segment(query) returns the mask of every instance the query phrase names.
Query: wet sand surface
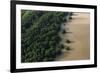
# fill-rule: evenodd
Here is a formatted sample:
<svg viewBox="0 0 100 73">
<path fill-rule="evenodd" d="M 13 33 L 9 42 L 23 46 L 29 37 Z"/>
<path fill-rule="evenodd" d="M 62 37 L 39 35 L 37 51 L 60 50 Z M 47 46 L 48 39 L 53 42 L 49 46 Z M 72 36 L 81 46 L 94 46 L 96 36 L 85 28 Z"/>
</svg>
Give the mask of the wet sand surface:
<svg viewBox="0 0 100 73">
<path fill-rule="evenodd" d="M 63 35 L 60 36 L 63 38 L 62 41 L 63 44 L 70 47 L 72 50 L 66 51 L 67 50 L 63 50 L 63 52 L 59 57 L 58 56 L 56 60 L 59 61 L 75 60 L 85 60 L 90 58 L 90 18 L 89 13 L 75 13 L 72 15 L 72 19 L 67 23 L 66 24 L 63 28 L 65 28 L 66 31 L 73 32 L 71 33 L 66 33 Z M 67 39 L 68 39 L 72 41 L 73 41 L 73 42 L 69 44 L 65 42 L 66 40 Z"/>
</svg>

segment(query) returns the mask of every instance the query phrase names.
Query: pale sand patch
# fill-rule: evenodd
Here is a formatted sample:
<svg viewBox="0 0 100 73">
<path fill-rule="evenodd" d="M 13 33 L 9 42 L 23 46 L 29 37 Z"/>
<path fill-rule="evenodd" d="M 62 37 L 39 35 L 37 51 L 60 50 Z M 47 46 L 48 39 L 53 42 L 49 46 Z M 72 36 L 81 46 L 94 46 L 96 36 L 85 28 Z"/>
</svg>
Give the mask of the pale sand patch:
<svg viewBox="0 0 100 73">
<path fill-rule="evenodd" d="M 72 32 L 72 33 L 68 35 L 67 32 L 62 38 L 64 39 L 62 40 L 63 44 L 64 44 L 71 47 L 73 49 L 69 51 L 70 52 L 64 51 L 62 55 L 56 58 L 58 59 L 55 60 L 59 61 L 74 60 L 85 60 L 90 58 L 90 14 L 88 13 L 74 13 L 73 17 L 72 15 L 72 20 L 68 23 L 65 25 L 65 29 L 66 31 L 68 27 L 69 29 L 69 31 Z M 68 38 L 73 41 L 74 41 L 74 43 L 68 44 L 65 43 L 65 40 Z"/>
</svg>

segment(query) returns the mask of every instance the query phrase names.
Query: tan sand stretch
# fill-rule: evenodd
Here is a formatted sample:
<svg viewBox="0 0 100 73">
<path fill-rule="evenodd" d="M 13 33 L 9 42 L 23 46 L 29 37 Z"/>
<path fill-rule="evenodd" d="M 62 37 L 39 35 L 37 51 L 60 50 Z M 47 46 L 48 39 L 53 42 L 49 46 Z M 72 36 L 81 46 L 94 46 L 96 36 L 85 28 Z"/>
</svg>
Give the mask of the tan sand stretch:
<svg viewBox="0 0 100 73">
<path fill-rule="evenodd" d="M 73 49 L 69 51 L 63 51 L 63 55 L 62 53 L 61 56 L 57 57 L 57 59 L 55 60 L 60 61 L 75 60 L 85 60 L 90 58 L 90 14 L 88 13 L 74 13 L 72 16 L 72 20 L 67 23 L 66 24 L 64 28 L 66 28 L 64 29 L 70 32 L 73 32 L 69 34 L 67 33 L 66 32 L 63 36 L 62 34 L 63 41 L 62 39 L 63 44 L 67 45 L 65 46 L 69 46 Z M 64 41 L 67 39 L 71 39 L 70 40 L 75 42 L 68 44 Z"/>
</svg>

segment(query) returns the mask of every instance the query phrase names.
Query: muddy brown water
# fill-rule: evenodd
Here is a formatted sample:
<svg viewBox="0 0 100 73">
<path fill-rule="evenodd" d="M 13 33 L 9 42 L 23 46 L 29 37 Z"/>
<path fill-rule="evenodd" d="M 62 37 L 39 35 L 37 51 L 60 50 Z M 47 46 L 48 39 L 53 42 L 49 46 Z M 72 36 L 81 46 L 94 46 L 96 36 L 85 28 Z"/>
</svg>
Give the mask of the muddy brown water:
<svg viewBox="0 0 100 73">
<path fill-rule="evenodd" d="M 63 34 L 65 35 L 60 34 L 62 38 L 62 43 L 67 46 L 69 46 L 72 50 L 69 51 L 63 50 L 63 52 L 60 56 L 56 58 L 57 61 L 61 61 L 72 60 L 85 60 L 90 58 L 90 14 L 88 13 L 74 13 L 72 16 L 72 20 L 71 20 L 67 23 L 66 24 L 63 28 L 68 31 L 71 32 L 73 33 L 71 33 L 67 34 L 69 33 Z M 70 40 L 74 42 L 69 44 L 68 44 L 64 41 L 67 39 L 71 39 Z"/>
</svg>

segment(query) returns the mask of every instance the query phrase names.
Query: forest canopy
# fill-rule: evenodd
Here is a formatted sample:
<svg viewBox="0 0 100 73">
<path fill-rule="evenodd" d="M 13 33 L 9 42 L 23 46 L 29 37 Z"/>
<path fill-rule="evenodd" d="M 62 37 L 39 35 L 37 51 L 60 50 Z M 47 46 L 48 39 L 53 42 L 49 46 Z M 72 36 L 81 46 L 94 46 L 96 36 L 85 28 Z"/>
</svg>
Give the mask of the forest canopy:
<svg viewBox="0 0 100 73">
<path fill-rule="evenodd" d="M 67 22 L 66 18 L 68 17 L 70 13 L 69 12 L 65 12 L 49 11 L 41 11 L 25 10 L 21 10 L 21 61 L 22 63 L 29 62 L 37 62 L 50 61 L 54 61 L 57 56 L 61 54 L 62 46 L 60 43 L 61 39 L 60 35 L 59 37 L 59 32 L 61 29 L 61 24 L 65 23 L 66 22 Z"/>
</svg>

